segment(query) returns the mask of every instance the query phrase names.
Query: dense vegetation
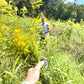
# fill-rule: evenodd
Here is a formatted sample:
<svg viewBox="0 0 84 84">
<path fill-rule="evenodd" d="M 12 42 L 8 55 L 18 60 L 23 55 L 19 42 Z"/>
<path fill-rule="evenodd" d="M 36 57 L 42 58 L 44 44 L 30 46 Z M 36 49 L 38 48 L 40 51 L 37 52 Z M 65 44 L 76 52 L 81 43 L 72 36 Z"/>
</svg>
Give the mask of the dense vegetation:
<svg viewBox="0 0 84 84">
<path fill-rule="evenodd" d="M 50 20 L 48 21 L 50 25 L 51 30 L 50 37 L 48 37 L 42 42 L 40 42 L 40 37 L 39 32 L 40 34 L 40 28 L 39 24 L 41 23 L 41 14 L 35 19 L 36 18 L 25 17 L 26 9 L 24 6 L 21 10 L 22 10 L 21 13 L 23 17 L 17 16 L 17 11 L 18 11 L 17 7 L 14 7 L 14 9 L 12 9 L 11 1 L 10 0 L 9 5 L 5 0 L 1 0 L 0 3 L 0 84 L 21 84 L 25 77 L 27 69 L 30 67 L 34 67 L 41 58 L 47 58 L 49 61 L 49 67 L 45 72 L 44 67 L 41 71 L 41 74 L 40 79 L 38 84 L 83 84 L 84 82 L 84 62 L 83 64 L 84 56 L 84 22 L 82 19 L 79 24 L 77 21 L 75 24 L 74 19 L 72 20 L 70 19 L 66 21 L 56 20 Z M 44 47 L 45 41 L 48 41 L 47 50 L 46 49 L 45 45 Z"/>
<path fill-rule="evenodd" d="M 73 3 L 65 3 L 64 4 L 65 0 L 42 0 L 44 3 L 40 8 L 37 4 L 37 7 L 33 8 L 31 2 L 35 3 L 35 5 L 37 1 L 40 1 L 38 0 L 13 0 L 13 2 L 10 4 L 12 4 L 14 9 L 14 7 L 18 7 L 19 11 L 18 9 L 18 14 L 21 15 L 20 13 L 20 9 L 24 7 L 22 6 L 26 6 L 27 10 L 28 8 L 27 15 L 29 16 L 36 17 L 40 14 L 39 13 L 43 12 L 45 16 L 49 19 L 54 18 L 52 19 L 58 20 L 56 19 L 67 20 L 70 19 L 68 18 L 75 19 L 76 22 L 80 22 L 82 18 L 84 21 L 84 4 L 80 5 L 81 4 L 77 4 L 77 2 Z M 9 0 L 8 0 L 6 1 L 11 1 Z M 39 3 L 42 4 L 42 2 Z"/>
</svg>

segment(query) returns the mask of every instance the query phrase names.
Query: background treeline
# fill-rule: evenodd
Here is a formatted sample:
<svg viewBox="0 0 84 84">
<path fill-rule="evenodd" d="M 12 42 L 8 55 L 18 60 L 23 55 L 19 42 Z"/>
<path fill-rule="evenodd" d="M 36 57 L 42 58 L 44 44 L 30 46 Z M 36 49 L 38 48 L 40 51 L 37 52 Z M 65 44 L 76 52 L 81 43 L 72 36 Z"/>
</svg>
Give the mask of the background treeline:
<svg viewBox="0 0 84 84">
<path fill-rule="evenodd" d="M 26 74 L 26 70 L 27 72 L 28 68 L 33 67 L 42 59 L 44 58 L 48 59 L 49 63 L 49 68 L 46 70 L 45 71 L 43 67 L 41 70 L 41 73 L 40 78 L 38 84 L 84 84 L 84 21 L 81 20 L 80 23 L 76 22 L 74 24 L 74 18 L 72 21 L 71 19 L 64 21 L 60 20 L 47 20 L 49 24 L 51 29 L 50 36 L 45 38 L 45 40 L 41 42 L 40 39 L 40 35 L 39 35 L 41 27 L 39 25 L 41 22 L 41 16 L 38 16 L 36 19 L 31 17 L 35 17 L 40 12 L 39 9 L 42 4 L 42 2 L 37 0 L 37 1 L 33 2 L 33 0 L 30 1 L 32 1 L 30 10 L 27 11 L 25 5 L 20 9 L 17 9 L 14 4 L 16 4 L 17 1 L 15 2 L 10 1 L 8 5 L 5 0 L 0 0 L 0 84 L 21 84 L 22 81 L 24 81 Z M 17 10 L 20 16 L 22 15 L 23 17 L 19 17 L 17 14 Z M 25 14 L 25 13 L 30 16 L 32 16 L 30 17 L 26 17 Z M 45 44 L 47 40 L 47 50 Z M 18 6 L 18 4 L 19 2 L 18 1 L 17 6 Z M 21 2 L 19 3 L 21 4 L 23 3 Z M 29 15 L 29 11 L 31 12 Z M 38 13 L 35 12 L 38 11 Z M 32 12 L 31 10 L 32 7 Z M 13 4 L 13 8 L 12 6 Z"/>
<path fill-rule="evenodd" d="M 27 15 L 33 17 L 37 17 L 38 14 L 42 12 L 43 12 L 45 16 L 49 19 L 53 18 L 53 19 L 57 20 L 58 19 L 65 20 L 70 19 L 68 18 L 74 19 L 78 22 L 80 22 L 82 18 L 84 21 L 84 5 L 78 5 L 75 3 L 64 3 L 64 1 L 62 0 L 41 0 L 46 3 L 43 4 L 45 5 L 40 6 L 42 7 L 37 8 L 36 7 L 34 11 L 31 4 L 31 2 L 35 2 L 39 0 L 15 0 L 12 2 L 13 8 L 16 7 L 18 7 L 18 15 L 22 15 L 20 14 L 20 10 L 23 6 L 27 6 L 26 7 L 28 10 Z M 11 0 L 6 0 L 8 2 Z"/>
</svg>

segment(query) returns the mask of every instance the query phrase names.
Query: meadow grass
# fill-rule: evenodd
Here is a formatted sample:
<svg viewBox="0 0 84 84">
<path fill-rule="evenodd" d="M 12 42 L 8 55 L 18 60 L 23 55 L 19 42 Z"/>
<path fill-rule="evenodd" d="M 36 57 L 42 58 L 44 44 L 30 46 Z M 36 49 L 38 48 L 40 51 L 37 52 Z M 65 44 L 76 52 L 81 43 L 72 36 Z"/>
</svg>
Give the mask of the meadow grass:
<svg viewBox="0 0 84 84">
<path fill-rule="evenodd" d="M 34 54 L 26 54 L 27 52 L 24 54 L 23 53 L 21 58 L 16 57 L 18 58 L 16 59 L 13 55 L 13 54 L 17 52 L 18 51 L 12 51 L 16 49 L 13 45 L 11 48 L 13 49 L 9 51 L 0 51 L 0 80 L 1 84 L 19 84 L 24 80 L 26 73 L 26 72 L 28 68 L 33 66 L 34 67 L 37 62 L 42 58 L 47 58 L 49 61 L 49 68 L 46 72 L 43 68 L 41 71 L 41 76 L 39 84 L 82 84 L 84 83 L 83 72 L 84 67 L 83 66 L 83 42 L 84 40 L 83 35 L 84 30 L 83 28 L 83 24 L 75 23 L 74 22 L 70 20 L 65 22 L 61 21 L 57 20 L 59 21 L 49 21 L 50 25 L 51 31 L 50 35 L 53 36 L 53 37 L 49 39 L 47 47 L 48 48 L 46 52 L 45 45 L 44 48 L 41 46 L 40 45 L 40 39 L 38 39 L 38 42 L 36 37 L 34 38 L 38 46 L 38 50 L 39 52 L 38 56 Z M 36 25 L 33 25 L 33 23 L 35 19 L 33 18 L 26 17 L 22 18 L 23 17 L 17 17 L 19 18 L 15 20 L 9 17 L 8 16 L 6 20 L 5 18 L 4 24 L 9 27 L 9 30 L 3 34 L 3 39 L 1 36 L 0 40 L 1 44 L 1 49 L 9 47 L 7 48 L 9 48 L 12 41 L 10 41 L 10 37 L 11 39 L 14 35 L 14 30 L 20 28 L 22 32 L 23 31 L 21 35 L 24 35 L 30 33 L 29 29 L 28 28 L 34 27 L 37 25 L 39 25 L 40 24 L 36 22 Z M 33 33 L 31 33 L 30 38 L 31 39 L 33 35 L 37 35 L 35 32 Z M 13 21 L 13 23 L 6 23 L 10 21 Z M 18 52 L 23 52 L 23 50 L 22 50 Z M 26 57 L 26 60 L 24 60 L 24 57 Z M 12 30 L 11 33 L 8 31 Z M 20 59 L 18 61 L 17 63 L 17 59 Z M 9 25 L 14 24 L 11 26 Z M 3 33 L 2 30 L 1 33 Z M 32 51 L 33 53 L 35 52 L 33 51 Z M 32 59 L 31 60 L 31 61 L 28 60 Z M 33 65 L 32 63 L 33 60 Z M 10 53 L 11 55 L 9 55 Z M 8 42 L 10 43 L 7 43 Z M 35 56 L 37 57 L 34 57 Z"/>
</svg>

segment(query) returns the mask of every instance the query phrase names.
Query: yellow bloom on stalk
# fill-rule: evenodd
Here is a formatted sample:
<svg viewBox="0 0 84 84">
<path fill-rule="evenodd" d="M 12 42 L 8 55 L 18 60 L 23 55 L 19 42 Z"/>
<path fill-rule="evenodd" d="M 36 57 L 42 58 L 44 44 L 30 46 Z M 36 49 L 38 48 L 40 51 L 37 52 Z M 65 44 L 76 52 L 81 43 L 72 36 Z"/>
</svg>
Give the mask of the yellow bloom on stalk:
<svg viewBox="0 0 84 84">
<path fill-rule="evenodd" d="M 30 4 L 33 4 L 31 1 Z"/>
<path fill-rule="evenodd" d="M 70 28 L 72 29 L 73 27 L 71 24 Z"/>
<path fill-rule="evenodd" d="M 7 26 L 3 24 L 1 27 L 1 29 L 5 32 L 7 29 L 8 31 L 8 27 Z M 4 31 L 4 30 L 5 30 L 5 31 Z"/>
<path fill-rule="evenodd" d="M 23 5 L 23 10 L 26 11 L 28 9 L 24 6 Z"/>
<path fill-rule="evenodd" d="M 35 41 L 33 41 L 34 50 L 34 54 L 38 55 L 38 49 Z"/>
<path fill-rule="evenodd" d="M 75 25 L 79 28 L 81 28 L 80 24 L 78 23 Z"/>
<path fill-rule="evenodd" d="M 70 20 L 69 18 L 68 23 L 71 23 L 71 19 Z"/>
<path fill-rule="evenodd" d="M 25 42 L 20 42 L 19 41 L 18 46 L 23 48 L 24 46 L 25 48 L 26 44 Z"/>
<path fill-rule="evenodd" d="M 31 34 L 29 32 L 26 37 L 29 37 Z"/>
<path fill-rule="evenodd" d="M 8 3 L 4 0 L 0 0 L 0 6 L 8 6 Z"/>
<path fill-rule="evenodd" d="M 10 9 L 12 10 L 12 5 L 10 5 Z"/>
<path fill-rule="evenodd" d="M 20 41 L 21 40 L 25 40 L 27 37 L 24 35 L 18 37 Z"/>
<path fill-rule="evenodd" d="M 23 8 L 19 9 L 24 12 L 25 11 L 27 11 L 27 9 L 24 5 Z"/>
<path fill-rule="evenodd" d="M 44 41 L 48 41 L 51 37 L 52 39 L 52 36 L 47 36 L 49 37 L 46 37 Z"/>
<path fill-rule="evenodd" d="M 48 22 L 48 19 L 46 17 L 46 22 Z"/>
<path fill-rule="evenodd" d="M 41 6 L 37 5 L 35 6 L 38 8 Z"/>
<path fill-rule="evenodd" d="M 24 49 L 24 51 L 29 53 L 31 52 L 27 49 Z"/>
<path fill-rule="evenodd" d="M 9 1 L 9 5 L 14 1 L 11 1 L 13 0 Z"/>
<path fill-rule="evenodd" d="M 35 28 L 40 28 L 40 26 L 38 26 Z"/>
<path fill-rule="evenodd" d="M 41 22 L 41 18 L 37 20 L 37 23 L 40 23 Z"/>
<path fill-rule="evenodd" d="M 73 27 L 77 28 L 81 28 L 80 24 L 78 23 L 74 24 L 73 23 Z"/>
<path fill-rule="evenodd" d="M 29 28 L 29 33 L 27 34 L 22 35 L 21 31 L 22 32 L 20 29 L 15 29 L 14 32 L 15 34 L 13 38 L 13 44 L 16 46 L 14 46 L 16 50 L 21 52 L 25 55 L 31 53 L 32 53 L 37 56 L 38 54 L 38 47 L 36 41 L 34 40 L 36 35 L 33 33 L 36 28 L 32 27 L 33 28 Z M 39 28 L 39 26 L 36 27 Z M 37 34 L 37 33 L 36 32 L 36 34 Z M 30 50 L 29 51 L 29 49 L 30 49 Z"/>
<path fill-rule="evenodd" d="M 32 5 L 33 10 L 34 8 L 34 6 Z"/>
<path fill-rule="evenodd" d="M 0 38 L 2 38 L 3 37 L 1 32 L 0 34 Z"/>
<path fill-rule="evenodd" d="M 15 29 L 14 33 L 16 34 L 20 33 L 21 30 L 19 29 Z"/>
<path fill-rule="evenodd" d="M 33 33 L 34 32 L 34 28 L 30 28 L 30 33 Z"/>
<path fill-rule="evenodd" d="M 18 9 L 17 6 L 16 8 L 15 6 L 14 11 L 16 11 L 17 13 Z"/>
<path fill-rule="evenodd" d="M 18 39 L 17 38 L 13 40 L 14 43 L 18 43 Z"/>
<path fill-rule="evenodd" d="M 35 24 L 39 18 L 39 16 L 34 20 L 33 24 Z"/>
<path fill-rule="evenodd" d="M 39 4 L 39 6 L 42 6 L 44 4 Z"/>
</svg>

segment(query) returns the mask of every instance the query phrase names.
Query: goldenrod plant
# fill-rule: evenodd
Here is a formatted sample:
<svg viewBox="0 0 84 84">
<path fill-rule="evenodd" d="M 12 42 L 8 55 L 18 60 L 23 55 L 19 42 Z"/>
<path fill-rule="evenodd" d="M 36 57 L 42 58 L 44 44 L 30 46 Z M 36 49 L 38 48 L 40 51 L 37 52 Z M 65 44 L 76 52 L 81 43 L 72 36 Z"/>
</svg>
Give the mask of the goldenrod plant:
<svg viewBox="0 0 84 84">
<path fill-rule="evenodd" d="M 48 59 L 49 63 L 49 68 L 46 70 L 42 69 L 41 72 L 40 80 L 39 80 L 38 84 L 84 84 L 84 42 L 84 22 L 82 19 L 80 23 L 74 22 L 75 21 L 70 19 L 66 21 L 56 20 L 49 20 L 48 22 L 50 25 L 51 30 L 50 35 L 49 37 L 45 38 L 41 46 L 40 37 L 40 35 L 39 34 L 41 30 L 39 25 L 41 22 L 41 16 L 39 16 L 36 18 L 34 18 L 26 17 L 24 13 L 23 12 L 24 17 L 21 17 L 17 16 L 17 12 L 18 8 L 16 6 L 13 10 L 11 6 L 12 1 L 9 2 L 9 4 L 4 0 L 0 0 L 0 84 L 21 84 L 24 79 L 25 79 L 26 71 L 27 71 L 29 67 L 34 67 L 37 62 L 42 58 L 44 58 Z M 45 47 L 44 43 L 48 42 L 47 43 L 49 44 L 47 46 L 48 50 L 44 49 L 43 46 Z"/>
<path fill-rule="evenodd" d="M 5 75 L 6 73 L 9 74 L 9 75 L 5 77 L 2 81 L 3 83 L 7 82 L 5 83 L 9 83 L 6 81 L 10 79 L 10 84 L 12 81 L 12 79 L 16 78 L 15 74 L 17 71 L 17 69 L 19 69 L 17 65 L 20 60 L 23 59 L 25 64 L 27 60 L 28 62 L 29 60 L 28 65 L 32 66 L 31 65 L 31 62 L 34 66 L 34 63 L 38 62 L 39 48 L 40 40 L 40 36 L 39 34 L 40 30 L 40 26 L 36 24 L 38 23 L 36 21 L 35 23 L 36 19 L 32 23 L 28 24 L 30 25 L 28 28 L 28 32 L 26 33 L 24 33 L 22 27 L 24 28 L 24 26 L 20 24 L 17 23 L 18 19 L 17 12 L 18 8 L 16 6 L 13 11 L 12 6 L 12 4 L 11 6 L 12 1 L 9 2 L 9 5 L 5 0 L 1 0 L 3 1 L 0 1 L 0 5 L 1 3 L 0 8 L 1 13 L 0 16 L 1 16 L 0 19 L 0 47 L 1 45 L 0 49 L 0 53 L 2 57 L 3 53 L 5 53 L 4 57 L 5 55 L 5 59 L 6 58 L 10 60 L 11 57 L 14 57 L 12 58 L 17 60 L 15 60 L 15 64 L 13 64 L 13 69 L 12 73 L 11 70 L 7 71 L 4 72 Z M 24 16 L 26 9 L 24 6 L 22 10 L 21 8 L 22 12 L 23 16 Z M 41 20 L 39 19 L 41 18 L 37 18 L 37 20 L 40 25 Z M 20 64 L 19 68 L 21 66 Z M 17 28 L 20 27 L 22 28 Z"/>
<path fill-rule="evenodd" d="M 36 14 L 36 9 L 39 9 L 41 5 L 42 6 L 44 3 L 44 2 L 39 0 L 35 1 L 36 0 L 30 2 L 31 6 L 32 4 L 33 13 L 32 11 L 34 17 L 35 12 Z"/>
<path fill-rule="evenodd" d="M 24 5 L 23 8 L 20 9 L 20 15 L 21 13 L 24 18 L 25 15 L 28 11 L 26 7 Z"/>
</svg>

